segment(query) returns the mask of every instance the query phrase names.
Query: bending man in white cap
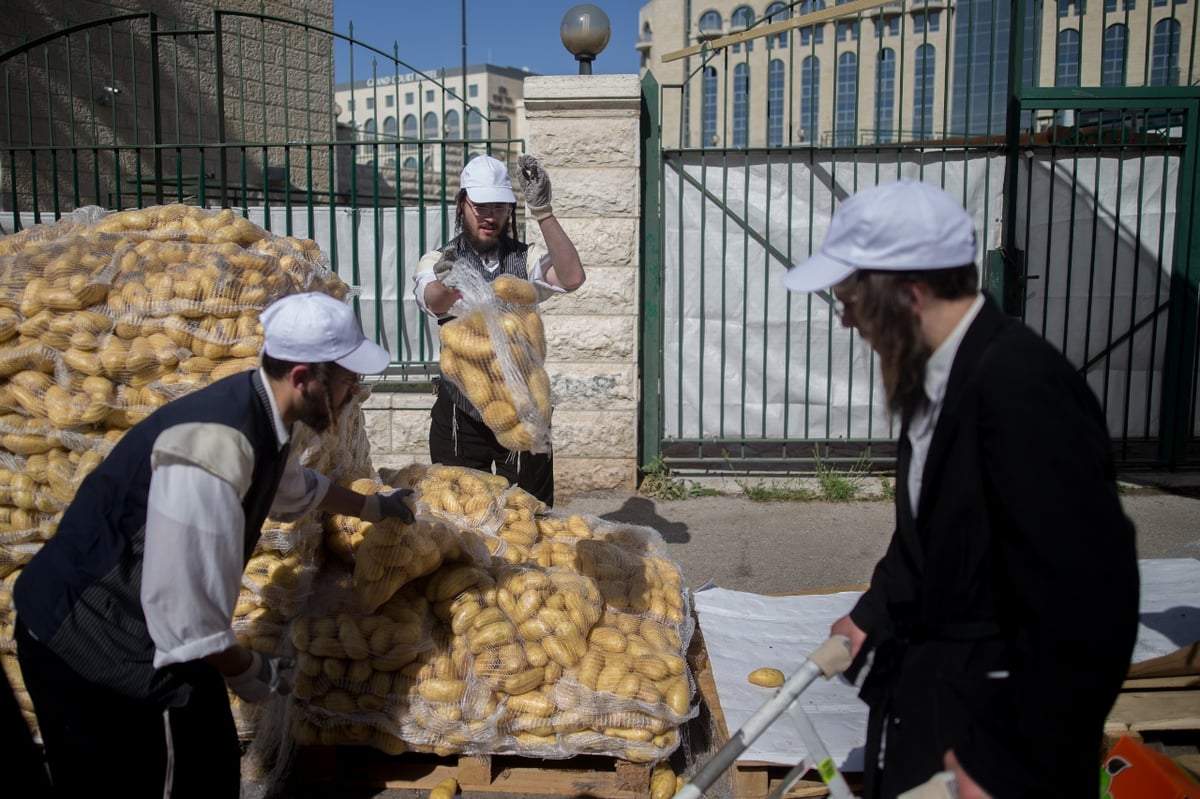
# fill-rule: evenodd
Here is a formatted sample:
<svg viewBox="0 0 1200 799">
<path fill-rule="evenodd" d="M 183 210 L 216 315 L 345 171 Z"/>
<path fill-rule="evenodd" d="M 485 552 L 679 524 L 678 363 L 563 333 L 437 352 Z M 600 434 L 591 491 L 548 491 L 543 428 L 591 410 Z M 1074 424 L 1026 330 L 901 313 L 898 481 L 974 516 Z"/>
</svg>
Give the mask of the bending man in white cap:
<svg viewBox="0 0 1200 799">
<path fill-rule="evenodd" d="M 363 497 L 300 465 L 288 448 L 296 421 L 322 432 L 358 389 L 359 374 L 380 372 L 389 364 L 389 353 L 364 337 L 350 306 L 325 294 L 290 295 L 270 305 L 261 315 L 264 332 L 261 368 L 230 376 L 161 407 L 125 433 L 99 467 L 81 482 L 54 535 L 24 568 L 14 588 L 18 653 L 24 679 L 34 704 L 56 796 L 86 796 L 109 788 L 124 797 L 239 797 L 241 755 L 226 688 L 254 703 L 289 692 L 290 658 L 260 654 L 240 645 L 231 627 L 243 573 L 267 516 L 287 522 L 317 508 L 374 521 L 390 516 L 412 521 L 405 491 Z"/>
<path fill-rule="evenodd" d="M 849 677 L 873 656 L 860 694 L 870 707 L 866 749 L 865 798 L 894 797 L 945 769 L 956 775 L 960 798 L 1097 796 L 1102 727 L 1128 668 L 1136 634 L 1139 590 L 1134 528 L 1121 509 L 1104 416 L 1090 387 L 1065 357 L 980 291 L 974 223 L 960 203 L 938 187 L 906 180 L 865 189 L 839 204 L 818 254 L 788 270 L 783 283 L 793 291 L 814 292 L 832 287 L 843 325 L 856 329 L 877 353 L 890 411 L 900 417 L 895 532 L 867 590 L 851 612 L 833 625 L 832 632 L 849 635 L 857 657 Z"/>
<path fill-rule="evenodd" d="M 576 291 L 585 281 L 585 273 L 576 249 L 553 214 L 550 179 L 536 159 L 524 154 L 518 157 L 518 175 L 529 216 L 536 220 L 546 246 L 524 244 L 517 239 L 514 209 L 516 200 L 505 164 L 489 156 L 475 156 L 462 170 L 456 204 L 455 237 L 442 248 L 424 255 L 414 276 L 416 303 L 441 324 L 453 317 L 448 314 L 457 297 L 456 291 L 441 282 L 455 263 L 467 263 L 489 282 L 503 273 L 531 281 L 542 300 L 559 293 Z M 438 396 L 431 413 L 430 454 L 433 463 L 463 466 L 500 474 L 549 505 L 553 505 L 553 463 L 551 454 L 515 453 L 503 448 L 482 419 L 482 414 L 449 380 L 438 380 Z"/>
</svg>

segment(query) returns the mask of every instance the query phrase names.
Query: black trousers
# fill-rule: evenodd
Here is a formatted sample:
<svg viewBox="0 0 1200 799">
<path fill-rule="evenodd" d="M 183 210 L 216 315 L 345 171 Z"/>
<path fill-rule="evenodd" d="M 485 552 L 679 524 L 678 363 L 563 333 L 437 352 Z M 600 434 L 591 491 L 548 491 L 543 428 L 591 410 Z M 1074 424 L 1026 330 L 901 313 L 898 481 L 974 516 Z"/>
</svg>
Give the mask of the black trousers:
<svg viewBox="0 0 1200 799">
<path fill-rule="evenodd" d="M 554 480 L 552 455 L 510 451 L 499 444 L 494 433 L 481 421 L 458 409 L 448 394 L 443 381 L 438 381 L 438 395 L 431 412 L 429 444 L 431 462 L 437 464 L 466 467 L 482 471 L 496 473 L 539 499 L 548 506 L 553 506 Z"/>
<path fill-rule="evenodd" d="M 50 782 L 43 762 L 42 754 L 31 733 L 6 673 L 0 668 L 0 752 L 4 752 L 5 770 L 10 772 L 5 778 L 12 796 L 33 799 L 45 799 L 51 796 Z"/>
<path fill-rule="evenodd" d="M 15 634 L 22 673 L 33 702 L 56 797 L 89 797 L 109 793 L 128 799 L 161 799 L 169 780 L 172 798 L 238 799 L 240 792 L 240 749 L 224 681 L 216 670 L 205 666 L 188 674 L 193 689 L 187 705 L 167 710 L 153 702 L 127 698 L 85 680 L 28 632 L 18 619 Z"/>
</svg>

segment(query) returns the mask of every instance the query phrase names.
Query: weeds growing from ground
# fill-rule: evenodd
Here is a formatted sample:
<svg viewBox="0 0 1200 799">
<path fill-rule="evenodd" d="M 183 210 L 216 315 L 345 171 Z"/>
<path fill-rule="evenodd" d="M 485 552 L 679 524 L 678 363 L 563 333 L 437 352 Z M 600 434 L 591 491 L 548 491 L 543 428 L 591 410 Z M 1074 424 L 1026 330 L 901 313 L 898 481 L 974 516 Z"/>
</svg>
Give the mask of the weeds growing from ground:
<svg viewBox="0 0 1200 799">
<path fill-rule="evenodd" d="M 693 481 L 686 481 L 676 476 L 664 462 L 661 457 L 658 457 L 642 468 L 643 478 L 639 491 L 643 495 L 652 499 L 667 500 L 677 500 L 695 497 L 719 495 L 720 491 L 702 486 Z"/>
<path fill-rule="evenodd" d="M 814 447 L 814 456 L 817 480 L 823 499 L 832 502 L 848 502 L 854 499 L 862 489 L 864 480 L 869 473 L 870 463 L 864 451 L 850 468 L 842 469 L 833 465 L 821 455 L 819 447 Z"/>
</svg>

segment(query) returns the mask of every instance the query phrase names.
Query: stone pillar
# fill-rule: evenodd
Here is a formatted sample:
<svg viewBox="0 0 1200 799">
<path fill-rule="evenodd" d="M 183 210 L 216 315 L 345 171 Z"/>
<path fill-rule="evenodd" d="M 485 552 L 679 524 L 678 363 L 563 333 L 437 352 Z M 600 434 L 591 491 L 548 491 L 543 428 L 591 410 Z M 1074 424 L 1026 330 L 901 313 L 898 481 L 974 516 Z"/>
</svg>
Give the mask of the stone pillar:
<svg viewBox="0 0 1200 799">
<path fill-rule="evenodd" d="M 555 405 L 553 420 L 556 491 L 558 496 L 591 491 L 635 491 L 637 474 L 640 193 L 640 82 L 636 75 L 528 77 L 524 83 L 525 149 L 542 163 L 552 179 L 554 213 L 579 251 L 587 276 L 585 284 L 573 294 L 551 298 L 541 305 L 547 340 L 547 364 Z M 413 462 L 428 463 L 427 438 L 432 397 L 427 386 L 410 386 L 405 390 L 378 390 L 363 406 L 375 468 L 398 468 Z M 531 242 L 541 239 L 537 223 L 529 219 L 524 236 Z"/>
<path fill-rule="evenodd" d="M 548 347 L 547 364 L 555 401 L 553 432 L 557 492 L 565 494 L 599 490 L 633 491 L 636 487 L 638 434 L 638 359 L 640 199 L 640 82 L 636 75 L 527 77 L 524 84 L 526 151 L 538 158 L 552 178 L 554 213 L 578 249 L 588 279 L 576 293 L 554 298 L 542 304 Z M 536 221 L 527 222 L 527 241 L 539 236 Z"/>
</svg>

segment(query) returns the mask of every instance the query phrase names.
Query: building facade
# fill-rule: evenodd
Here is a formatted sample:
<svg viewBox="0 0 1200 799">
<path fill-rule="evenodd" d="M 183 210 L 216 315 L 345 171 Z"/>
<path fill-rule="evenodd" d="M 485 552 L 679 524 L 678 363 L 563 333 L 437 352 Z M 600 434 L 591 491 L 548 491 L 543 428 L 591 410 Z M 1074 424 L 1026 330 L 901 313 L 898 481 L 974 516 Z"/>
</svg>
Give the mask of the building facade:
<svg viewBox="0 0 1200 799">
<path fill-rule="evenodd" d="M 443 174 L 456 178 L 466 157 L 486 151 L 508 163 L 522 150 L 518 141 L 524 138 L 524 79 L 533 74 L 516 68 L 486 64 L 467 67 L 464 80 L 462 68 L 445 68 L 426 73 L 414 72 L 380 75 L 336 84 L 334 95 L 338 124 L 359 144 L 353 157 L 361 173 L 377 172 L 390 185 L 398 182 L 407 193 L 409 187 L 440 182 Z"/>
<path fill-rule="evenodd" d="M 840 16 L 837 4 L 811 0 L 792 5 L 776 0 L 749 5 L 743 0 L 652 0 L 640 9 L 638 47 L 642 55 L 641 72 L 651 71 L 663 87 L 664 146 L 701 147 L 862 146 L 1000 135 L 1004 132 L 1011 5 L 997 0 L 889 0 L 867 7 L 856 1 Z M 1070 87 L 1107 86 L 1171 86 L 1184 84 L 1197 36 L 1193 2 L 1174 0 L 1031 0 L 1026 9 L 1022 71 L 1026 85 Z M 1032 130 L 1063 122 L 1063 118 L 1025 120 Z M 764 35 L 760 33 L 777 23 L 785 24 Z"/>
</svg>

